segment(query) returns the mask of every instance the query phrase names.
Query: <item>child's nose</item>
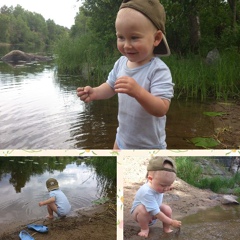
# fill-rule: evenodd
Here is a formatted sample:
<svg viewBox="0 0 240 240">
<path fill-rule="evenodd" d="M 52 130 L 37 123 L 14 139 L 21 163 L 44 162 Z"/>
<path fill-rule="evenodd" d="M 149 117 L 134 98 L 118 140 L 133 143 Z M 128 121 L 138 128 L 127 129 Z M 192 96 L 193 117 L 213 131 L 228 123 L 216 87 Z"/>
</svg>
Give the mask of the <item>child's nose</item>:
<svg viewBox="0 0 240 240">
<path fill-rule="evenodd" d="M 130 41 L 126 40 L 124 44 L 124 49 L 127 49 L 132 47 L 132 46 Z"/>
</svg>

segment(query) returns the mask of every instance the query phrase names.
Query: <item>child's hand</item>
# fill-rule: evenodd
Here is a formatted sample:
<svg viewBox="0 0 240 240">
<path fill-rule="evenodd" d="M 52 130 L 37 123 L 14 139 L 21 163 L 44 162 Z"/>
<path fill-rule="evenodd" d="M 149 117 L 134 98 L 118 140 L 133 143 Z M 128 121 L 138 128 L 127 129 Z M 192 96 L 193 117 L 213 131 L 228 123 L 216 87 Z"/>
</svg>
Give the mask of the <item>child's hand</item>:
<svg viewBox="0 0 240 240">
<path fill-rule="evenodd" d="M 91 99 L 91 95 L 93 92 L 93 88 L 89 86 L 85 86 L 87 87 L 81 87 L 77 88 L 77 95 L 80 99 L 81 100 L 87 103 L 91 102 L 94 99 Z"/>
<path fill-rule="evenodd" d="M 136 97 L 136 94 L 140 92 L 141 87 L 133 78 L 125 76 L 121 77 L 116 80 L 114 88 L 115 88 L 115 92 L 119 93 L 123 93 L 127 94 L 132 97 Z"/>
<path fill-rule="evenodd" d="M 39 202 L 39 205 L 40 207 L 44 205 L 43 202 Z"/>
<path fill-rule="evenodd" d="M 171 225 L 175 228 L 179 228 L 181 225 L 181 221 L 173 220 L 172 221 Z"/>
</svg>

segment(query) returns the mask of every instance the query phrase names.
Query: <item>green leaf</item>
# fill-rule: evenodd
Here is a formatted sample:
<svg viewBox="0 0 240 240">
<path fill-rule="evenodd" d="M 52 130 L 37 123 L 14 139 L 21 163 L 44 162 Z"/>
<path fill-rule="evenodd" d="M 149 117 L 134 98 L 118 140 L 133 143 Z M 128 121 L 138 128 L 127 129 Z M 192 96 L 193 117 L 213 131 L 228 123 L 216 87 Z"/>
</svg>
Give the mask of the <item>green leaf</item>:
<svg viewBox="0 0 240 240">
<path fill-rule="evenodd" d="M 102 197 L 102 198 L 92 201 L 92 203 L 98 205 L 103 204 L 109 201 L 109 198 L 107 197 Z"/>
<path fill-rule="evenodd" d="M 221 112 L 203 112 L 203 114 L 211 117 L 220 116 L 222 116 L 226 114 L 227 113 Z"/>
<path fill-rule="evenodd" d="M 219 142 L 212 138 L 207 138 L 199 137 L 195 137 L 197 138 L 193 138 L 189 140 L 196 146 L 206 148 L 212 148 L 217 146 L 218 144 L 219 146 Z"/>
</svg>

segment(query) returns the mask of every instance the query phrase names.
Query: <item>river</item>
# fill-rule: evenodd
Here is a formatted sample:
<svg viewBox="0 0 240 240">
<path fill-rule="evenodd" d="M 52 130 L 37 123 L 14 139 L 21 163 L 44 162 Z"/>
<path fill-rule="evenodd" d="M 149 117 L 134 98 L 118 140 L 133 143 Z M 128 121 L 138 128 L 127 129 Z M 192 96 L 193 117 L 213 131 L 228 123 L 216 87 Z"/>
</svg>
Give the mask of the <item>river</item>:
<svg viewBox="0 0 240 240">
<path fill-rule="evenodd" d="M 41 63 L 36 63 L 14 67 L 0 61 L 0 149 L 112 149 L 115 138 L 117 124 L 117 110 L 118 104 L 116 96 L 108 100 L 97 101 L 87 104 L 80 101 L 76 94 L 76 88 L 87 84 L 81 76 L 62 75 L 58 73 L 57 65 L 53 62 Z M 171 104 L 170 109 L 167 115 L 167 124 L 166 128 L 167 136 L 167 144 L 169 149 L 193 149 L 197 147 L 189 141 L 190 138 L 202 136 L 211 136 L 214 131 L 212 122 L 209 117 L 203 114 L 204 111 L 210 111 L 209 104 L 190 100 L 178 100 L 174 99 Z"/>
</svg>

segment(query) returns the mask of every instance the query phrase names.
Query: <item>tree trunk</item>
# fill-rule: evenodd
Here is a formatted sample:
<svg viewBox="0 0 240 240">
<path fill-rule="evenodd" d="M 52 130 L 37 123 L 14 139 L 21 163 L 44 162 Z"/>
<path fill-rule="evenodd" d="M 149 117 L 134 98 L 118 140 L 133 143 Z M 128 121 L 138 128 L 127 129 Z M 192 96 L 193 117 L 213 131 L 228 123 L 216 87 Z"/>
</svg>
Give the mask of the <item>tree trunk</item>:
<svg viewBox="0 0 240 240">
<path fill-rule="evenodd" d="M 200 40 L 201 36 L 200 25 L 199 16 L 196 14 L 191 14 L 189 15 L 190 31 L 190 46 L 192 51 L 194 52 L 198 52 L 199 48 L 199 44 L 198 44 Z"/>
<path fill-rule="evenodd" d="M 234 31 L 236 28 L 236 24 L 238 18 L 239 20 L 239 16 L 237 16 L 236 1 L 237 0 L 228 0 L 228 3 L 232 12 L 232 27 Z"/>
</svg>

